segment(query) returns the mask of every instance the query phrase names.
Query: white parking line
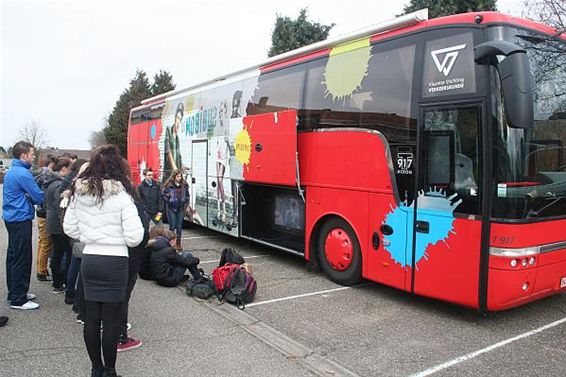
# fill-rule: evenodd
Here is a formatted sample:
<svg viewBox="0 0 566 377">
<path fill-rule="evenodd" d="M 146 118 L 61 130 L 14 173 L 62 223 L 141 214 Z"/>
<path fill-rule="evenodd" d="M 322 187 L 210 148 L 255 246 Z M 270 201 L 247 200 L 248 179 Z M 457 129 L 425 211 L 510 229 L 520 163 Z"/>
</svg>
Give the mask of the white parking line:
<svg viewBox="0 0 566 377">
<path fill-rule="evenodd" d="M 536 329 L 519 335 L 497 343 L 482 349 L 457 358 L 447 362 L 421 372 L 413 375 L 412 377 L 422 377 L 430 375 L 460 363 L 471 359 L 477 356 L 508 344 L 523 338 L 525 338 L 546 330 L 559 325 L 566 322 L 566 317 Z"/>
<path fill-rule="evenodd" d="M 267 257 L 270 255 L 256 255 L 254 256 L 244 256 L 244 259 L 250 259 L 263 257 Z M 218 259 L 216 260 L 201 261 L 200 264 L 214 263 L 218 263 L 219 261 Z"/>
<path fill-rule="evenodd" d="M 346 290 L 352 288 L 352 287 L 347 286 L 349 287 L 341 287 L 333 289 L 315 292 L 304 294 L 299 295 L 291 296 L 275 299 L 263 301 L 247 304 L 246 307 L 250 307 L 262 305 L 272 303 L 283 301 L 291 300 L 293 299 L 311 296 L 323 294 L 338 291 Z"/>
</svg>

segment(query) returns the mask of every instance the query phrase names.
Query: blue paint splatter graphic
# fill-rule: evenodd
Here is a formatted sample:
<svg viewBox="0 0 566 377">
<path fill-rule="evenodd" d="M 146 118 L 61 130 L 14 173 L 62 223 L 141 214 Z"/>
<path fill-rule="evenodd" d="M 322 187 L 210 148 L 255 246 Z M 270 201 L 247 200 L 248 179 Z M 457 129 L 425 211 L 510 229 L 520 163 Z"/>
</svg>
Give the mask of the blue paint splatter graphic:
<svg viewBox="0 0 566 377">
<path fill-rule="evenodd" d="M 416 233 L 415 265 L 423 258 L 428 261 L 427 248 L 441 241 L 446 242 L 449 233 L 453 233 L 453 224 L 454 220 L 453 211 L 463 200 L 452 201 L 458 194 L 447 197 L 443 191 L 433 189 L 425 194 L 423 191 L 419 192 L 418 197 L 419 206 L 417 214 L 417 221 L 424 221 L 429 223 L 429 233 Z M 405 200 L 398 208 L 391 207 L 392 211 L 386 215 L 384 222 L 394 230 L 393 234 L 384 237 L 385 250 L 389 252 L 392 258 L 403 267 L 412 266 L 412 232 L 414 220 L 414 202 L 409 206 Z"/>
<path fill-rule="evenodd" d="M 156 135 L 156 125 L 155 123 L 151 125 L 150 131 L 150 135 L 151 139 L 155 139 Z"/>
</svg>

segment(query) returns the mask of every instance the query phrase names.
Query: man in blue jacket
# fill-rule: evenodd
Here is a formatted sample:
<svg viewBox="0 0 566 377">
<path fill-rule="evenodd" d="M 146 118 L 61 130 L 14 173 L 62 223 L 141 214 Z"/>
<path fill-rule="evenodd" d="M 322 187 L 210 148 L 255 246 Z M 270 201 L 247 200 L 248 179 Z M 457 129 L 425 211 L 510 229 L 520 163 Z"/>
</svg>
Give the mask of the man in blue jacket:
<svg viewBox="0 0 566 377">
<path fill-rule="evenodd" d="M 32 262 L 32 221 L 34 217 L 34 209 L 33 205 L 43 203 L 44 199 L 43 193 L 36 183 L 29 169 L 35 157 L 33 145 L 23 141 L 19 141 L 13 146 L 12 151 L 14 159 L 11 167 L 4 178 L 3 201 L 3 217 L 8 233 L 8 245 L 6 261 L 6 271 L 8 294 L 11 308 L 24 310 L 37 309 L 40 305 L 32 301 L 35 297 L 33 293 L 28 293 L 30 281 Z"/>
</svg>

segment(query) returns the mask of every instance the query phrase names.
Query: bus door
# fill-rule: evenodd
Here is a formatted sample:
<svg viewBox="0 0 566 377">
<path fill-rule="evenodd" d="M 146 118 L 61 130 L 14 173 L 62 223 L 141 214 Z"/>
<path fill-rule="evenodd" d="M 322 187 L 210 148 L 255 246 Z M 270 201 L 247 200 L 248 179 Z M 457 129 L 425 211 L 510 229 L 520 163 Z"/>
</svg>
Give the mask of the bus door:
<svg viewBox="0 0 566 377">
<path fill-rule="evenodd" d="M 161 119 L 162 111 L 164 104 L 162 103 L 151 106 L 149 116 L 149 120 L 145 135 L 146 145 L 145 151 L 146 161 L 146 167 L 151 168 L 154 172 L 155 179 L 164 181 L 169 177 L 163 177 L 160 171 L 160 162 L 162 154 L 159 148 L 159 142 L 163 129 Z"/>
<path fill-rule="evenodd" d="M 132 177 L 135 185 L 139 184 L 142 178 L 141 177 L 143 169 L 145 169 L 145 154 L 146 142 L 145 135 L 148 125 L 147 116 L 148 112 L 145 108 L 134 112 L 132 114 L 128 131 L 128 160 L 132 174 Z"/>
<path fill-rule="evenodd" d="M 408 256 L 410 268 L 407 277 L 407 287 L 411 287 L 411 291 L 417 294 L 459 303 L 468 306 L 477 307 L 480 266 L 481 236 L 481 195 L 482 147 L 481 143 L 482 103 L 474 103 L 462 105 L 421 107 L 420 116 L 418 152 L 419 159 L 417 180 L 418 188 L 416 195 L 416 212 L 413 219 L 409 219 L 413 232 L 412 253 Z"/>
<path fill-rule="evenodd" d="M 149 134 L 149 120 L 146 120 L 137 125 L 138 129 L 138 143 L 137 147 L 138 157 L 138 169 L 135 171 L 133 171 L 133 175 L 134 181 L 136 185 L 140 183 L 143 179 L 143 171 L 147 168 L 151 166 L 148 163 L 148 156 Z M 147 114 L 144 114 L 146 119 L 147 119 Z"/>
<path fill-rule="evenodd" d="M 207 159 L 208 155 L 207 146 L 208 145 L 207 140 L 195 140 L 192 142 L 191 165 L 191 170 L 192 176 L 191 181 L 190 204 L 192 211 L 191 217 L 193 222 L 204 226 L 208 226 L 208 206 L 207 183 Z"/>
</svg>

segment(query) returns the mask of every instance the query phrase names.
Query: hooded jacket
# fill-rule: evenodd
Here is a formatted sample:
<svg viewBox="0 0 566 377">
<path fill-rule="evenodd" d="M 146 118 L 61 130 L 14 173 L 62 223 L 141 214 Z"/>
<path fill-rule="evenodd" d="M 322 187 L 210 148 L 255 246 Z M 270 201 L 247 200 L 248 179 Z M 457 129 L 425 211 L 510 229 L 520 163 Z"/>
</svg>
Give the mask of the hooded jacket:
<svg viewBox="0 0 566 377">
<path fill-rule="evenodd" d="M 97 201 L 95 196 L 90 193 L 87 180 L 80 179 L 75 182 L 75 191 L 66 210 L 63 224 L 64 232 L 71 238 L 78 239 L 86 244 L 83 255 L 91 254 L 113 256 L 128 256 L 128 247 L 136 247 L 144 238 L 144 229 L 132 197 L 126 191 L 120 182 L 113 180 L 103 180 L 103 190 L 102 201 Z"/>
<path fill-rule="evenodd" d="M 45 198 L 44 205 L 46 212 L 46 232 L 49 234 L 63 234 L 63 230 L 61 218 L 62 211 L 60 207 L 61 197 L 61 186 L 64 179 L 57 173 L 51 173 L 46 179 L 43 186 L 44 188 L 44 194 Z"/>
<path fill-rule="evenodd" d="M 197 262 L 197 261 L 194 257 L 193 260 L 189 260 L 177 253 L 171 246 L 167 238 L 160 236 L 154 240 L 150 240 L 148 246 L 153 248 L 151 255 L 151 271 L 156 280 L 159 284 L 164 286 L 173 287 L 178 281 L 177 277 L 174 271 L 176 266 L 182 266 L 188 268 Z"/>
<path fill-rule="evenodd" d="M 46 167 L 45 167 L 41 169 L 41 170 L 38 174 L 34 176 L 35 181 L 40 189 L 44 192 L 44 185 L 52 173 L 52 171 Z M 42 218 L 46 218 L 46 214 L 45 201 L 44 202 L 36 205 L 36 213 L 37 217 Z"/>
<path fill-rule="evenodd" d="M 7 222 L 19 222 L 33 220 L 34 216 L 34 209 L 33 205 L 43 203 L 44 197 L 42 190 L 38 186 L 29 170 L 31 166 L 29 163 L 22 161 L 18 159 L 14 159 L 10 168 L 6 174 L 3 184 L 3 219 Z"/>
</svg>

